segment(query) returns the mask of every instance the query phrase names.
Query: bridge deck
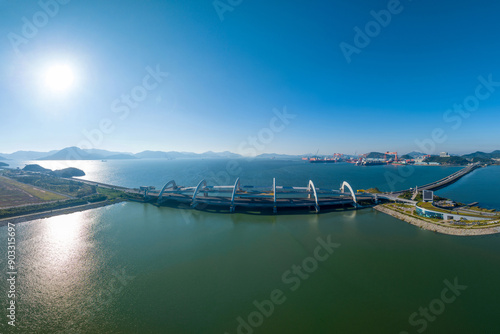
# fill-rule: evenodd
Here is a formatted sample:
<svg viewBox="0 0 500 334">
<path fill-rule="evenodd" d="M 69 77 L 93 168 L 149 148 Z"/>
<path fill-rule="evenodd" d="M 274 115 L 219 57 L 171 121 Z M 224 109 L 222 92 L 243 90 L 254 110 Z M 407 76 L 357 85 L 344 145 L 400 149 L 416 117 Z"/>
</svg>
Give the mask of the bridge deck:
<svg viewBox="0 0 500 334">
<path fill-rule="evenodd" d="M 232 205 L 240 207 L 260 209 L 277 207 L 278 208 L 312 207 L 316 206 L 315 198 L 277 198 L 275 203 L 272 196 L 264 197 L 238 197 L 232 202 L 230 197 L 210 196 L 198 196 L 195 201 L 197 207 L 208 206 L 220 206 L 228 208 Z M 320 197 L 318 200 L 318 205 L 322 207 L 329 206 L 335 206 L 340 205 L 353 204 L 353 200 L 349 197 Z M 190 205 L 192 201 L 192 196 L 180 194 L 170 194 L 163 197 L 162 201 L 168 202 L 169 201 L 187 204 Z"/>
<path fill-rule="evenodd" d="M 437 190 L 445 187 L 457 181 L 461 178 L 470 173 L 476 169 L 481 168 L 481 166 L 478 162 L 474 164 L 466 167 L 444 178 L 439 180 L 422 186 L 418 186 L 418 190 Z M 401 194 L 408 191 L 410 191 L 413 189 L 406 189 L 407 190 L 398 191 L 393 194 Z"/>
</svg>

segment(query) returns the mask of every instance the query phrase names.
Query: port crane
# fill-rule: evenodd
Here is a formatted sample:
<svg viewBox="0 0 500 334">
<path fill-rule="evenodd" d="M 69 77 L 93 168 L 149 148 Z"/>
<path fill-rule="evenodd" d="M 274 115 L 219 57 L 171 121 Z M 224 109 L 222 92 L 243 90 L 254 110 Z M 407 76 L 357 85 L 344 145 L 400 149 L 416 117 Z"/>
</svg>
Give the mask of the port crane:
<svg viewBox="0 0 500 334">
<path fill-rule="evenodd" d="M 395 155 L 395 161 L 398 161 L 398 152 L 386 152 L 384 155 L 384 159 L 387 160 L 387 155 Z"/>
</svg>

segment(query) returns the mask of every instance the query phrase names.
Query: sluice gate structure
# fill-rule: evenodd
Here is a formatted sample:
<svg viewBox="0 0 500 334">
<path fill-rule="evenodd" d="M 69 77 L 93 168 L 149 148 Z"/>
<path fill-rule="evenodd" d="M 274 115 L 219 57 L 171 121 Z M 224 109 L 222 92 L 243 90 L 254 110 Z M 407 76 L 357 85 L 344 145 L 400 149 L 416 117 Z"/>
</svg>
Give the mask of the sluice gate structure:
<svg viewBox="0 0 500 334">
<path fill-rule="evenodd" d="M 241 185 L 239 177 L 233 185 L 222 186 L 214 185 L 209 185 L 205 179 L 200 181 L 196 186 L 180 186 L 173 180 L 166 183 L 161 190 L 157 190 L 152 186 L 143 186 L 138 189 L 127 188 L 86 180 L 79 180 L 85 183 L 105 188 L 120 190 L 132 194 L 142 195 L 147 202 L 154 202 L 159 205 L 176 204 L 180 207 L 204 209 L 210 207 L 215 207 L 235 212 L 237 208 L 249 211 L 253 210 L 258 211 L 271 209 L 275 214 L 280 210 L 286 210 L 300 208 L 306 209 L 310 208 L 319 213 L 321 208 L 345 206 L 360 207 L 359 201 L 377 204 L 381 200 L 403 202 L 414 205 L 416 201 L 399 198 L 400 195 L 413 189 L 404 190 L 393 192 L 370 193 L 366 192 L 355 192 L 348 182 L 342 182 L 339 189 L 321 188 L 316 187 L 311 179 L 306 186 L 278 186 L 274 177 L 270 186 L 255 186 Z M 418 187 L 418 191 L 439 189 L 455 182 L 466 175 L 481 167 L 480 163 L 474 163 L 440 180 Z"/>
<path fill-rule="evenodd" d="M 233 185 L 223 186 L 216 186 L 208 185 L 206 180 L 201 180 L 197 186 L 189 187 L 178 186 L 174 180 L 169 181 L 160 191 L 146 190 L 144 195 L 159 205 L 169 202 L 176 202 L 194 208 L 217 207 L 227 209 L 231 212 L 235 212 L 239 207 L 243 210 L 272 210 L 275 214 L 281 209 L 286 210 L 298 208 L 311 208 L 318 212 L 324 207 L 347 206 L 358 207 L 358 200 L 374 199 L 376 196 L 369 194 L 356 194 L 348 182 L 343 182 L 339 189 L 317 188 L 311 179 L 305 187 L 279 186 L 274 178 L 271 186 L 255 186 L 241 185 L 239 177 Z"/>
</svg>

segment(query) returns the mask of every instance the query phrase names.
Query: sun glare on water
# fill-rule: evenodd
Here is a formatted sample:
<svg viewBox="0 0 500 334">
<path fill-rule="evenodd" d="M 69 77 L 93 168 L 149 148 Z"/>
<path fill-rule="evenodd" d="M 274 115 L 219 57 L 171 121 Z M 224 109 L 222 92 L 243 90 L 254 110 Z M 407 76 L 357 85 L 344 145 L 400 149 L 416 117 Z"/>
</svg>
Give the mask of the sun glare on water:
<svg viewBox="0 0 500 334">
<path fill-rule="evenodd" d="M 64 93 L 72 90 L 75 83 L 75 76 L 74 71 L 70 65 L 64 64 L 59 64 L 48 67 L 45 73 L 45 85 L 47 89 L 54 93 Z"/>
</svg>

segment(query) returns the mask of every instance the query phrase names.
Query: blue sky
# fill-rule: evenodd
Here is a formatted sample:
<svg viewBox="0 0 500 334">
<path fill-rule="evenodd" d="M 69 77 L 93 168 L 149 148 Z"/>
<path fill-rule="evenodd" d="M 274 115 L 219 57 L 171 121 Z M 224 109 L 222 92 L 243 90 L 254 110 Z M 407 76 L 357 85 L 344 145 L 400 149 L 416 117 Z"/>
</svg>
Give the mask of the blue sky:
<svg viewBox="0 0 500 334">
<path fill-rule="evenodd" d="M 145 150 L 209 151 L 300 153 L 364 153 L 370 151 L 448 151 L 454 153 L 500 149 L 499 121 L 500 91 L 500 39 L 499 3 L 494 1 L 437 1 L 423 0 L 359 1 L 218 1 L 216 10 L 213 1 L 59 1 L 52 0 L 30 1 L 0 0 L 0 152 L 9 153 L 18 150 L 48 150 L 74 146 L 134 152 Z M 49 67 L 68 63 L 74 73 L 75 85 L 63 93 L 49 92 L 43 79 Z M 369 42 L 355 44 L 356 26 L 365 34 L 368 23 Z M 447 111 L 465 101 L 470 111 Z M 340 44 L 358 48 L 346 58 Z M 122 99 L 133 92 L 138 99 L 129 106 Z M 282 113 L 285 108 L 290 118 L 275 120 L 277 109 Z M 162 72 L 156 82 L 151 76 L 143 83 L 150 71 Z M 384 24 L 376 23 L 372 10 L 381 17 Z M 35 26 L 36 32 L 26 29 L 26 22 Z M 481 99 L 475 98 L 479 85 Z"/>
</svg>

